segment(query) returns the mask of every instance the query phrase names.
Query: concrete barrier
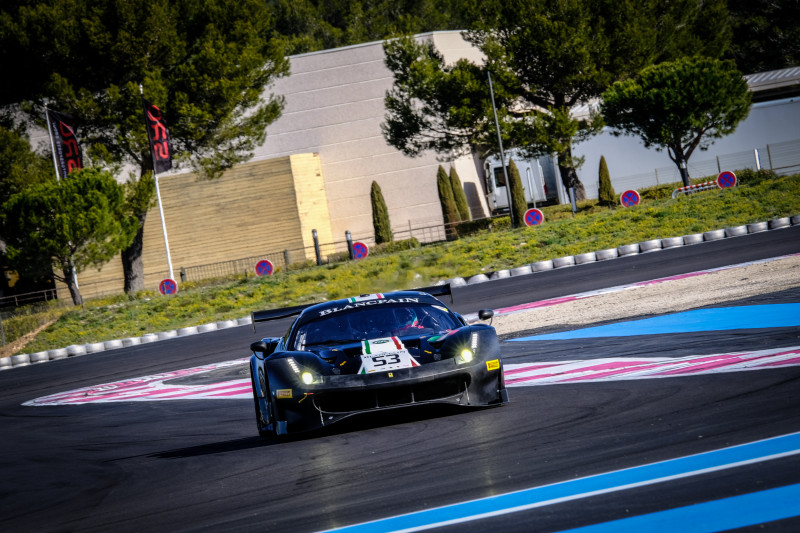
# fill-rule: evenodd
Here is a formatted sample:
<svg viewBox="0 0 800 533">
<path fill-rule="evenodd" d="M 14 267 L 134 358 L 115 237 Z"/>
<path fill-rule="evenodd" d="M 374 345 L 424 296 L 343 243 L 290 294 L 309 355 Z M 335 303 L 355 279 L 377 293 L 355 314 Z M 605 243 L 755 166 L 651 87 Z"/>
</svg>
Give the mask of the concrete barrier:
<svg viewBox="0 0 800 533">
<path fill-rule="evenodd" d="M 575 264 L 583 264 L 595 262 L 597 261 L 597 257 L 595 252 L 588 252 L 590 253 L 585 253 L 574 256 Z"/>
<path fill-rule="evenodd" d="M 639 253 L 639 244 L 629 244 L 627 245 L 622 245 L 617 248 L 618 254 L 620 256 L 635 255 Z"/>
<path fill-rule="evenodd" d="M 514 268 L 510 270 L 511 277 L 515 276 L 531 274 L 533 271 L 531 265 L 522 265 L 524 266 Z"/>
<path fill-rule="evenodd" d="M 725 238 L 725 229 L 719 230 L 714 230 L 703 233 L 703 240 L 707 242 L 710 241 L 714 241 L 719 240 Z"/>
<path fill-rule="evenodd" d="M 654 239 L 646 241 L 639 243 L 639 248 L 642 253 L 645 253 L 661 249 L 661 239 Z"/>
<path fill-rule="evenodd" d="M 661 240 L 661 247 L 664 249 L 670 248 L 679 247 L 684 245 L 684 237 L 671 237 L 669 238 L 665 238 Z"/>
<path fill-rule="evenodd" d="M 611 259 L 616 258 L 620 255 L 617 248 L 609 248 L 611 249 L 606 249 L 598 251 L 595 253 L 598 261 L 608 260 Z"/>
<path fill-rule="evenodd" d="M 574 256 L 566 256 L 553 259 L 553 264 L 554 268 L 561 268 L 575 265 L 575 260 Z"/>
<path fill-rule="evenodd" d="M 747 233 L 749 234 L 767 231 L 769 227 L 767 222 L 759 222 L 755 223 L 747 224 Z"/>
<path fill-rule="evenodd" d="M 746 225 L 742 225 L 740 226 L 732 227 L 724 229 L 726 237 L 733 237 L 745 235 L 749 232 Z"/>
</svg>

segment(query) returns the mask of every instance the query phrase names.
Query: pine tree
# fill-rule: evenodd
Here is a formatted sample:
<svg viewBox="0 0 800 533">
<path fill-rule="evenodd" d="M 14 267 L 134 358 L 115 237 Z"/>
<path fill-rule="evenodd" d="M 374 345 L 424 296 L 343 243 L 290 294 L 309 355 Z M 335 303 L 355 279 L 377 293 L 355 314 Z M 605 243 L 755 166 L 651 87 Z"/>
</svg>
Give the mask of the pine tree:
<svg viewBox="0 0 800 533">
<path fill-rule="evenodd" d="M 460 218 L 457 206 L 453 197 L 453 191 L 449 176 L 440 164 L 437 171 L 437 180 L 438 192 L 442 208 L 444 223 L 449 224 L 459 222 Z"/>
<path fill-rule="evenodd" d="M 375 240 L 376 244 L 393 241 L 393 235 L 388 210 L 378 182 L 372 181 L 370 197 L 371 195 L 372 215 Z"/>
<path fill-rule="evenodd" d="M 603 155 L 601 157 L 599 167 L 599 204 L 610 206 L 615 204 L 615 192 L 612 185 L 606 161 Z"/>
<path fill-rule="evenodd" d="M 471 214 L 463 187 L 457 172 L 454 166 L 451 165 L 449 175 L 453 192 L 453 196 L 461 219 L 463 221 L 467 221 L 471 220 Z"/>
<path fill-rule="evenodd" d="M 526 201 L 519 172 L 517 166 L 511 159 L 509 165 L 509 178 L 513 215 L 513 219 L 516 227 L 520 227 L 524 225 L 524 217 L 527 210 L 527 201 Z"/>
</svg>

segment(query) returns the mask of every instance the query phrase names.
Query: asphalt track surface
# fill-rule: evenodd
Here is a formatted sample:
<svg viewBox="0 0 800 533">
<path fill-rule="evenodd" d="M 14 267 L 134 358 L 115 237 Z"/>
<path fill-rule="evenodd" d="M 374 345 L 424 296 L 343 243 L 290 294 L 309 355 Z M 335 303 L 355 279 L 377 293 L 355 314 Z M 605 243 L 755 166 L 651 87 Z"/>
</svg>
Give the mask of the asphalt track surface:
<svg viewBox="0 0 800 533">
<path fill-rule="evenodd" d="M 684 531 L 738 530 L 799 531 L 800 523 L 800 366 L 777 366 L 748 371 L 685 374 L 659 379 L 636 379 L 513 386 L 510 405 L 485 410 L 411 409 L 344 422 L 323 433 L 275 443 L 255 436 L 252 401 L 246 399 L 150 401 L 28 407 L 22 403 L 59 392 L 246 357 L 248 344 L 257 338 L 249 326 L 233 328 L 0 372 L 0 531 L 315 531 L 339 528 L 368 531 L 434 527 L 442 531 L 556 531 L 587 527 L 586 531 Z M 800 226 L 497 281 L 455 290 L 455 308 L 463 313 L 520 304 L 619 285 L 800 252 Z M 800 328 L 793 326 L 578 338 L 562 327 L 542 331 L 531 324 L 528 340 L 503 342 L 504 364 L 514 368 L 541 363 L 598 362 L 607 358 L 658 361 L 733 352 L 787 351 L 800 346 Z M 793 314 L 800 299 L 798 290 L 787 290 L 725 305 L 745 306 L 786 304 Z M 260 327 L 258 336 L 281 333 L 285 323 Z M 567 338 L 536 340 L 535 335 L 560 332 Z M 246 379 L 246 365 L 231 371 Z"/>
</svg>

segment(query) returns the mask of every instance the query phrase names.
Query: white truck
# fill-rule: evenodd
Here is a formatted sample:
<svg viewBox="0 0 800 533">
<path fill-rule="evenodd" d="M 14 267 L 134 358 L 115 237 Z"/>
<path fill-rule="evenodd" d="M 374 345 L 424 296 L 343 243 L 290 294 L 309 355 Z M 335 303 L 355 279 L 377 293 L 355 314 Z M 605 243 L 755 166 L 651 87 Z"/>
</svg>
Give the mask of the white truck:
<svg viewBox="0 0 800 533">
<path fill-rule="evenodd" d="M 530 207 L 559 203 L 558 170 L 554 159 L 548 155 L 536 158 L 526 158 L 517 150 L 513 149 L 505 152 L 506 165 L 512 159 L 518 169 L 525 195 L 526 201 Z M 492 215 L 509 211 L 508 197 L 504 174 L 499 155 L 488 157 L 484 164 L 484 175 L 488 205 Z"/>
</svg>

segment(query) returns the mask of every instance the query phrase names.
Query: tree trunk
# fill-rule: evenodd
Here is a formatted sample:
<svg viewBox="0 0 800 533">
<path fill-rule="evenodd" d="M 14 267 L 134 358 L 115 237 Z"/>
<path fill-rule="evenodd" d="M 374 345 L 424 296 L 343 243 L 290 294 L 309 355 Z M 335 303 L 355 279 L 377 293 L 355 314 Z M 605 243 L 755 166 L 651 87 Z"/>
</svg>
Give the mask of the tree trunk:
<svg viewBox="0 0 800 533">
<path fill-rule="evenodd" d="M 682 180 L 683 186 L 690 186 L 691 182 L 688 170 L 688 158 L 684 152 L 682 146 L 679 144 L 668 146 L 668 155 L 678 168 Z"/>
<path fill-rule="evenodd" d="M 568 148 L 562 152 L 558 153 L 558 161 L 559 171 L 563 185 L 567 191 L 573 187 L 576 201 L 586 200 L 586 193 L 583 185 L 578 176 L 572 160 L 571 148 Z"/>
<path fill-rule="evenodd" d="M 145 211 L 137 215 L 140 225 L 131 245 L 121 252 L 124 280 L 124 290 L 126 294 L 132 295 L 145 289 L 142 258 L 143 240 L 143 232 L 147 211 Z"/>
<path fill-rule="evenodd" d="M 68 288 L 74 304 L 76 306 L 83 306 L 83 300 L 76 282 L 76 276 L 74 266 L 71 261 L 64 261 L 62 264 L 62 271 L 64 278 L 64 280 Z"/>
</svg>

